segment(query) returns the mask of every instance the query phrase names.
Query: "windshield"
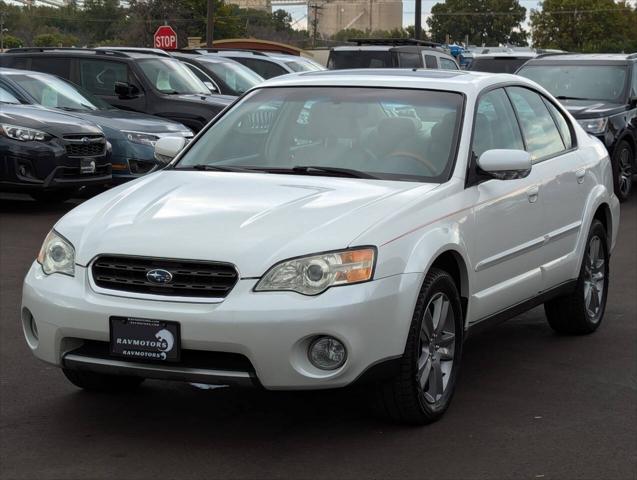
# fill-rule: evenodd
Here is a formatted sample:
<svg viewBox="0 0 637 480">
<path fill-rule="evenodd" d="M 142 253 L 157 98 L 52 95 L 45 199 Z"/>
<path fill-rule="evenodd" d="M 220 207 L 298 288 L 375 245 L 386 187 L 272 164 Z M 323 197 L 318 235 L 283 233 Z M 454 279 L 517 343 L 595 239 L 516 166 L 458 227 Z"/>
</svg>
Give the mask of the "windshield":
<svg viewBox="0 0 637 480">
<path fill-rule="evenodd" d="M 321 70 L 321 67 L 305 61 L 300 61 L 294 60 L 292 61 L 287 61 L 285 62 L 288 67 L 295 72 L 313 71 L 317 71 Z"/>
<path fill-rule="evenodd" d="M 143 73 L 150 83 L 160 92 L 170 94 L 209 94 L 210 92 L 204 83 L 184 64 L 174 59 L 166 58 L 153 58 L 140 61 L 139 65 Z"/>
<path fill-rule="evenodd" d="M 206 62 L 202 61 L 206 68 L 220 78 L 221 81 L 225 83 L 228 88 L 232 90 L 235 95 L 241 95 L 254 86 L 264 81 L 262 77 L 248 68 L 240 64 L 233 62 Z"/>
<path fill-rule="evenodd" d="M 334 50 L 330 52 L 328 63 L 328 69 L 342 69 L 365 68 L 391 68 L 395 67 L 391 52 L 387 50 Z"/>
<path fill-rule="evenodd" d="M 22 88 L 39 104 L 47 107 L 81 111 L 110 110 L 114 108 L 110 105 L 81 88 L 52 75 L 33 73 L 26 74 L 11 74 L 9 78 Z"/>
<path fill-rule="evenodd" d="M 452 166 L 459 128 L 463 97 L 457 93 L 420 90 L 383 89 L 377 88 L 297 87 L 293 88 L 270 88 L 255 91 L 234 107 L 209 129 L 184 155 L 175 168 L 202 167 L 251 167 L 264 170 L 284 169 L 291 170 L 296 167 L 341 168 L 369 174 L 376 178 L 438 182 L 446 181 Z"/>
<path fill-rule="evenodd" d="M 621 104 L 626 87 L 627 71 L 626 66 L 620 65 L 564 65 L 552 64 L 550 65 L 530 65 L 521 69 L 518 74 L 528 78 L 538 83 L 545 88 L 554 96 L 560 99 L 569 99 L 598 100 Z"/>
<path fill-rule="evenodd" d="M 498 57 L 494 58 L 474 58 L 467 70 L 494 73 L 514 73 L 525 63 L 530 60 L 530 57 Z"/>
</svg>

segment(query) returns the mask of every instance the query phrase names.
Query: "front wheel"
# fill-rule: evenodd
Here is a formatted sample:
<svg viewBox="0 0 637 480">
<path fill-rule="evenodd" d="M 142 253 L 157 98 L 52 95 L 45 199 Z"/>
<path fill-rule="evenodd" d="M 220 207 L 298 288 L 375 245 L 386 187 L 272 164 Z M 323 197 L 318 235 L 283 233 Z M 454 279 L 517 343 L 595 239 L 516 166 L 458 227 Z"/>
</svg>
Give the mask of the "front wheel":
<svg viewBox="0 0 637 480">
<path fill-rule="evenodd" d="M 607 298 L 609 273 L 609 254 L 605 227 L 597 220 L 594 220 L 591 226 L 575 291 L 568 295 L 556 298 L 544 304 L 545 312 L 550 326 L 557 332 L 563 334 L 586 334 L 594 332 L 601 324 L 605 310 Z"/>
<path fill-rule="evenodd" d="M 612 165 L 614 181 L 614 190 L 616 195 L 621 202 L 625 201 L 629 198 L 632 187 L 633 164 L 634 160 L 634 154 L 628 142 L 623 139 L 616 147 L 612 159 Z"/>
<path fill-rule="evenodd" d="M 453 279 L 447 272 L 433 268 L 427 275 L 420 291 L 407 340 L 405 351 L 400 363 L 400 374 L 376 387 L 375 405 L 380 412 L 398 422 L 422 425 L 433 422 L 441 417 L 450 404 L 455 387 L 462 350 L 462 334 L 463 330 L 462 311 L 459 294 Z"/>
</svg>

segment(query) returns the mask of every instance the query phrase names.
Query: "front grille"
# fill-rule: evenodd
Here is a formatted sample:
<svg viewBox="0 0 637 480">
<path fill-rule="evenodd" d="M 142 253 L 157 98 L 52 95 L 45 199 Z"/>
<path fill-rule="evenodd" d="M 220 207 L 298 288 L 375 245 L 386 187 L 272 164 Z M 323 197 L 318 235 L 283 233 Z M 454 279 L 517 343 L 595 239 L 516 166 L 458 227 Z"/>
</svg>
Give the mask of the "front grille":
<svg viewBox="0 0 637 480">
<path fill-rule="evenodd" d="M 147 257 L 117 256 L 99 256 L 92 264 L 92 274 L 95 284 L 99 287 L 107 289 L 147 294 L 188 297 L 226 297 L 238 280 L 238 274 L 234 266 L 226 263 L 152 258 Z M 147 274 L 154 269 L 159 269 L 167 271 L 172 275 L 171 281 L 162 284 L 153 282 L 148 279 Z"/>
<path fill-rule="evenodd" d="M 68 135 L 63 137 L 66 141 L 66 152 L 69 157 L 93 157 L 103 155 L 106 147 L 106 142 L 104 137 L 99 135 Z"/>
</svg>

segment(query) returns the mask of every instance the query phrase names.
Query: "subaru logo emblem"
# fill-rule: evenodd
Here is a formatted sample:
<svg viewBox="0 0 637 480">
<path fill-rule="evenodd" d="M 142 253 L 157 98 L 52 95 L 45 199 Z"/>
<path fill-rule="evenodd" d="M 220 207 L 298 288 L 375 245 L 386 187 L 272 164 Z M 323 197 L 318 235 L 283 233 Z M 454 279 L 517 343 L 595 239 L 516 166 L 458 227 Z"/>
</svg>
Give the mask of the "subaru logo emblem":
<svg viewBox="0 0 637 480">
<path fill-rule="evenodd" d="M 166 284 L 171 282 L 173 278 L 172 273 L 166 270 L 160 269 L 154 269 L 147 272 L 146 277 L 150 282 L 158 284 Z"/>
</svg>

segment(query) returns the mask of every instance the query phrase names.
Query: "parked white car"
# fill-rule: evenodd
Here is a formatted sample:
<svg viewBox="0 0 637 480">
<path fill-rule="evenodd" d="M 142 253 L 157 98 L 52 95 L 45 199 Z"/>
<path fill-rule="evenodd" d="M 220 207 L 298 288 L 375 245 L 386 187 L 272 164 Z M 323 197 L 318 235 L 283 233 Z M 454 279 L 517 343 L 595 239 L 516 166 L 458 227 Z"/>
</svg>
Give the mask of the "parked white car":
<svg viewBox="0 0 637 480">
<path fill-rule="evenodd" d="M 459 72 L 366 70 L 310 73 L 283 77 L 261 84 L 216 120 L 176 157 L 169 168 L 113 189 L 80 205 L 62 218 L 48 236 L 24 283 L 22 318 L 27 343 L 38 358 L 60 367 L 77 387 L 99 390 L 133 388 L 148 377 L 216 384 L 260 385 L 268 389 L 324 389 L 371 381 L 377 402 L 396 420 L 423 424 L 439 418 L 450 403 L 459 369 L 463 343 L 469 333 L 543 303 L 550 325 L 559 333 L 592 333 L 602 321 L 608 292 L 609 257 L 617 236 L 620 215 L 607 152 L 599 141 L 589 136 L 543 88 L 522 77 Z M 183 146 L 183 139 L 160 139 L 156 153 L 171 157 Z"/>
</svg>

